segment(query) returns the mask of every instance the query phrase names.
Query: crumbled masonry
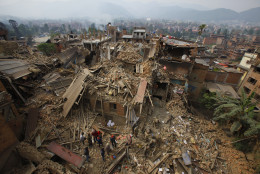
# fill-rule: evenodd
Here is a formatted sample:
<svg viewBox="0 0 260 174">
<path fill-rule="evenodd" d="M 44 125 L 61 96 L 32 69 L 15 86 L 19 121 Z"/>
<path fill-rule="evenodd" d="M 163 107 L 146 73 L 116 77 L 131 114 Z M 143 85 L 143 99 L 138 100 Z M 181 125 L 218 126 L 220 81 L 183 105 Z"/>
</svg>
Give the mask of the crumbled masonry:
<svg viewBox="0 0 260 174">
<path fill-rule="evenodd" d="M 110 174 L 114 173 L 129 174 L 238 174 L 254 174 L 254 161 L 248 160 L 243 153 L 233 148 L 232 140 L 218 124 L 204 117 L 199 110 L 190 104 L 190 99 L 197 100 L 198 95 L 205 85 L 208 66 L 205 62 L 197 59 L 202 59 L 204 48 L 196 43 L 175 39 L 157 38 L 126 42 L 122 40 L 114 42 L 108 37 L 80 38 L 76 36 L 70 40 L 60 39 L 60 43 L 69 44 L 61 52 L 48 57 L 27 46 L 14 47 L 9 60 L 16 59 L 25 64 L 15 67 L 9 64 L 5 64 L 6 69 L 0 67 L 1 76 L 0 85 L 1 92 L 6 91 L 1 100 L 7 104 L 10 114 L 1 115 L 1 119 L 11 115 L 16 119 L 20 118 L 27 124 L 24 128 L 28 129 L 26 138 L 21 138 L 13 144 L 12 150 L 20 161 L 18 165 L 12 168 L 11 173 L 48 174 L 55 173 L 62 174 L 85 173 Z M 91 136 L 94 145 L 89 146 L 88 137 L 94 129 L 100 132 L 103 143 L 100 148 Z M 110 141 L 111 134 L 115 136 L 117 146 L 113 147 Z M 87 162 L 84 153 L 85 147 L 89 147 L 89 162 Z M 105 159 L 103 162 L 100 149 L 105 147 Z M 80 140 L 80 135 L 83 131 L 86 138 L 83 144 Z M 5 58 L 0 58 L 0 66 L 7 62 Z M 111 150 L 108 155 L 106 148 L 107 143 Z M 227 85 L 238 85 L 237 80 Z M 200 51 L 200 55 L 191 53 L 195 51 Z M 234 74 L 241 77 L 241 73 L 231 72 Z M 30 114 L 31 121 L 26 121 Z"/>
</svg>

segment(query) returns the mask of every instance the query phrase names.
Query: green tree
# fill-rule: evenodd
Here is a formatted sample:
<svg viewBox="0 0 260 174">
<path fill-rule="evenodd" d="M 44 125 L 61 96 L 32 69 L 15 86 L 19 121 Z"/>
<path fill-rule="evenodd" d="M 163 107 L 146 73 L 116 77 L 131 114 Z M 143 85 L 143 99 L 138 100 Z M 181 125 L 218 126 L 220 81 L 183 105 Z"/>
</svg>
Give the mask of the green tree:
<svg viewBox="0 0 260 174">
<path fill-rule="evenodd" d="M 253 35 L 254 33 L 254 29 L 252 28 L 251 27 L 248 31 L 249 36 L 250 35 Z"/>
<path fill-rule="evenodd" d="M 208 109 L 213 109 L 215 104 L 216 104 L 216 99 L 215 101 L 216 95 L 216 93 L 210 92 L 209 93 L 204 91 L 202 96 L 199 100 L 199 101 L 203 106 L 204 107 Z"/>
<path fill-rule="evenodd" d="M 199 40 L 199 39 L 204 31 L 207 25 L 205 24 L 203 24 L 199 26 L 198 36 L 196 42 L 200 41 Z"/>
<path fill-rule="evenodd" d="M 255 109 L 255 103 L 252 102 L 252 98 L 253 98 L 255 93 L 253 91 L 248 97 L 242 89 L 242 94 L 240 99 L 236 99 L 229 97 L 219 97 L 219 96 L 215 98 L 216 102 L 215 106 L 217 106 L 214 111 L 214 120 L 217 121 L 226 121 L 232 123 L 231 127 L 230 129 L 232 133 L 238 132 L 240 135 L 249 136 L 255 135 L 260 133 L 260 122 L 258 122 L 255 118 L 254 107 Z"/>
<path fill-rule="evenodd" d="M 221 28 L 220 27 L 217 31 L 217 33 L 219 36 L 221 32 Z"/>
<path fill-rule="evenodd" d="M 229 35 L 228 30 L 229 29 L 224 29 L 223 34 L 226 40 L 228 37 L 228 33 Z"/>
<path fill-rule="evenodd" d="M 49 28 L 48 24 L 44 24 L 43 28 L 43 32 L 49 32 Z"/>
<path fill-rule="evenodd" d="M 38 44 L 38 48 L 37 46 L 38 50 L 39 50 L 45 54 L 45 55 L 49 56 L 55 53 L 56 51 L 56 49 L 55 44 L 51 43 L 43 43 L 39 45 Z"/>
</svg>

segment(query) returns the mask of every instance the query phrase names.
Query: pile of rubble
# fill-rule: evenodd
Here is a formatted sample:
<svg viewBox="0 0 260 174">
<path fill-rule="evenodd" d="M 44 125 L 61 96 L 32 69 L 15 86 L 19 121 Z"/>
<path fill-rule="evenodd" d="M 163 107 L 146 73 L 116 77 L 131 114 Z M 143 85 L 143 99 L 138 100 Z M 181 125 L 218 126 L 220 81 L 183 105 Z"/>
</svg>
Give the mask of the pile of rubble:
<svg viewBox="0 0 260 174">
<path fill-rule="evenodd" d="M 38 52 L 34 52 L 29 46 L 19 46 L 17 50 L 12 54 L 12 56 L 19 59 L 24 60 L 32 64 L 40 64 L 51 65 L 59 60 L 54 56 L 46 56 Z"/>
<path fill-rule="evenodd" d="M 187 110 L 187 90 L 184 84 L 171 84 L 171 78 L 186 82 L 187 78 L 183 75 L 171 74 L 154 60 L 143 60 L 144 56 L 139 53 L 146 44 L 138 44 L 123 43 L 114 45 L 119 52 L 115 60 L 104 60 L 89 68 L 83 64 L 84 58 L 89 52 L 87 51 L 77 64 L 73 64 L 75 55 L 79 55 L 78 49 L 73 48 L 62 53 L 64 64 L 71 65 L 72 69 L 56 68 L 50 70 L 37 79 L 38 84 L 33 87 L 34 94 L 28 98 L 22 110 L 28 113 L 27 128 L 36 127 L 16 148 L 23 160 L 23 165 L 13 169 L 13 173 L 87 173 L 136 173 L 140 174 L 149 173 L 173 173 L 177 174 L 188 173 L 253 173 L 252 169 L 248 168 L 249 164 L 241 153 L 233 149 L 230 140 L 216 124 L 195 115 Z M 111 147 L 111 152 L 105 155 L 106 160 L 102 161 L 100 153 L 100 147 L 96 144 L 89 148 L 90 154 L 90 162 L 85 162 L 84 149 L 87 145 L 79 141 L 82 132 L 89 134 L 94 129 L 102 133 L 103 145 Z M 119 111 L 125 114 L 115 117 L 119 120 L 123 118 L 127 124 L 117 124 L 115 119 L 105 116 L 104 111 L 103 101 L 108 101 L 106 107 L 119 102 L 123 109 Z M 43 57 L 38 57 L 26 47 L 21 47 L 15 54 L 16 58 L 25 59 L 35 64 Z M 165 100 L 159 99 L 161 97 L 151 95 L 155 87 L 154 81 L 166 85 L 169 92 L 162 88 L 159 90 L 166 93 Z M 142 68 L 138 73 L 128 69 L 129 67 L 124 61 L 136 64 L 142 63 Z M 111 135 L 116 135 L 117 147 L 113 147 L 109 144 Z M 41 59 L 45 64 L 51 64 L 53 56 Z M 97 100 L 100 100 L 101 113 L 96 111 Z M 90 105 L 90 95 L 95 97 L 94 107 Z M 236 159 L 237 165 L 232 157 Z"/>
</svg>

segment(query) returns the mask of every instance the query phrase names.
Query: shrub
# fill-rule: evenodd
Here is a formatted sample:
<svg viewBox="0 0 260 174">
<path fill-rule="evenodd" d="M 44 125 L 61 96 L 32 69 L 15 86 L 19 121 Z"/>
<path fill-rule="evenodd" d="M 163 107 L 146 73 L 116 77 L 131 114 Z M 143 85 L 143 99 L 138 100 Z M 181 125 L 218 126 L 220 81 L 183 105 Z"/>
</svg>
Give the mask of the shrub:
<svg viewBox="0 0 260 174">
<path fill-rule="evenodd" d="M 37 46 L 38 50 L 39 50 L 45 54 L 45 55 L 49 56 L 55 53 L 56 51 L 55 44 L 51 43 L 43 43 L 39 45 L 38 44 L 38 48 Z"/>
</svg>

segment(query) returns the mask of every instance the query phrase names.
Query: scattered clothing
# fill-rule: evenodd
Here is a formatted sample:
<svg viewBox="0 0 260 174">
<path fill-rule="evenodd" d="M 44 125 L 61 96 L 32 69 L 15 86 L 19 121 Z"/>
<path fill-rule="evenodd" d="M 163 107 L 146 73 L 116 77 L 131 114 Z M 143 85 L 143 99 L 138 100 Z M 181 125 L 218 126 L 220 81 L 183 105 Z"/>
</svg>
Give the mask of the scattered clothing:
<svg viewBox="0 0 260 174">
<path fill-rule="evenodd" d="M 83 131 L 82 134 L 80 136 L 80 140 L 83 144 L 84 146 L 84 142 L 86 138 L 85 137 Z"/>
<path fill-rule="evenodd" d="M 132 135 L 129 135 L 129 137 L 127 137 L 127 140 L 126 145 L 131 145 L 132 143 Z"/>
</svg>

